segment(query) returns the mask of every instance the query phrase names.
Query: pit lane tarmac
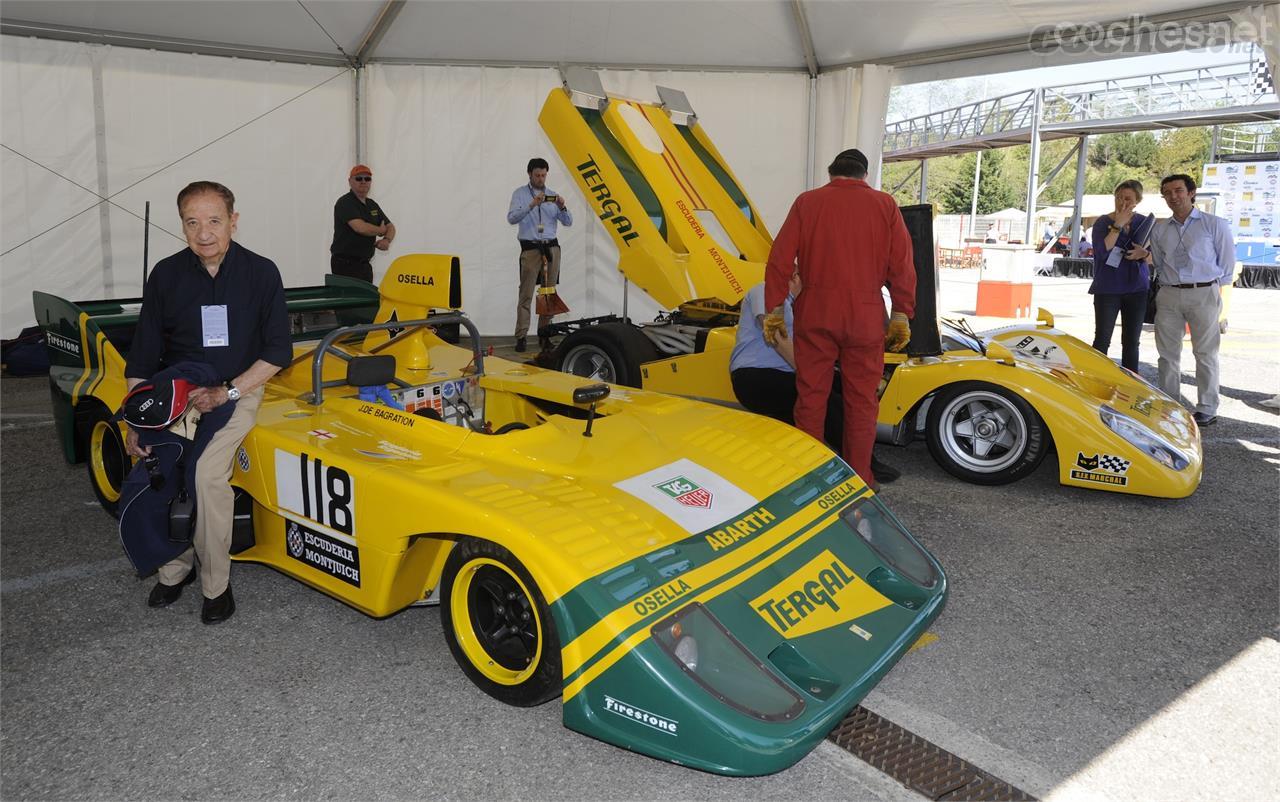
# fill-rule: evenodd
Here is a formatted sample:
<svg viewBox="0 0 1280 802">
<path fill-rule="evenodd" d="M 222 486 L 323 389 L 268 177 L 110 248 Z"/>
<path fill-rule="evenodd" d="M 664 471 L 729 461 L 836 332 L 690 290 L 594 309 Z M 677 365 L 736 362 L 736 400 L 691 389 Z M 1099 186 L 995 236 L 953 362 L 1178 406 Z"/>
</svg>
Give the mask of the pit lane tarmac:
<svg viewBox="0 0 1280 802">
<path fill-rule="evenodd" d="M 374 621 L 265 567 L 237 563 L 232 572 L 239 610 L 225 626 L 200 626 L 198 592 L 161 611 L 144 606 L 150 583 L 133 578 L 117 542 L 113 521 L 96 507 L 83 467 L 63 463 L 47 413 L 47 380 L 4 378 L 0 388 L 0 799 L 94 799 L 142 798 L 739 799 L 760 798 L 918 800 L 923 796 L 827 741 L 793 768 L 768 778 L 736 779 L 707 775 L 626 752 L 565 730 L 556 702 L 526 711 L 505 707 L 476 690 L 453 664 L 432 607 Z M 1042 799 L 1258 800 L 1280 798 L 1274 754 L 1280 752 L 1280 650 L 1277 623 L 1280 441 L 1275 413 L 1257 403 L 1280 390 L 1280 325 L 1276 291 L 1236 289 L 1223 348 L 1220 423 L 1204 431 L 1205 476 L 1195 496 L 1171 501 L 1062 488 L 1049 462 L 1021 483 L 997 488 L 963 485 L 938 468 L 921 442 L 882 455 L 905 475 L 883 491 L 886 503 L 943 563 L 953 593 L 927 644 L 908 654 L 862 703 L 866 709 L 1024 792 Z M 1037 279 L 1034 302 L 1054 311 L 1060 327 L 1089 339 L 1093 313 L 1081 279 Z M 954 314 L 973 309 L 976 275 L 945 271 L 942 308 Z M 1143 376 L 1154 377 L 1155 346 L 1148 331 L 1142 342 Z M 1194 395 L 1190 353 L 1184 353 L 1184 388 Z"/>
</svg>

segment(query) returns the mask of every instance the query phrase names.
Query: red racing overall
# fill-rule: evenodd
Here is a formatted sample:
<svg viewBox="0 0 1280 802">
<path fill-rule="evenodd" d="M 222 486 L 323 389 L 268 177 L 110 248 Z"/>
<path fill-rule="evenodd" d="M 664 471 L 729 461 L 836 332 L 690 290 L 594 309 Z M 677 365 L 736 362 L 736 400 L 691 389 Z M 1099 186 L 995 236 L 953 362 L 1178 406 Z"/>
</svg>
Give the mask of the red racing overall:
<svg viewBox="0 0 1280 802">
<path fill-rule="evenodd" d="M 870 464 L 878 411 L 877 386 L 882 375 L 886 317 L 880 288 L 889 286 L 893 311 L 913 316 L 916 284 L 911 239 L 894 198 L 859 179 L 838 177 L 821 187 L 799 195 L 773 244 L 766 271 L 766 309 L 775 309 L 787 295 L 789 278 L 797 269 L 804 285 L 793 306 L 797 393 L 794 417 L 796 426 L 821 441 L 828 396 L 832 386 L 834 365 L 839 360 L 844 400 L 843 457 L 868 484 L 875 483 Z"/>
</svg>

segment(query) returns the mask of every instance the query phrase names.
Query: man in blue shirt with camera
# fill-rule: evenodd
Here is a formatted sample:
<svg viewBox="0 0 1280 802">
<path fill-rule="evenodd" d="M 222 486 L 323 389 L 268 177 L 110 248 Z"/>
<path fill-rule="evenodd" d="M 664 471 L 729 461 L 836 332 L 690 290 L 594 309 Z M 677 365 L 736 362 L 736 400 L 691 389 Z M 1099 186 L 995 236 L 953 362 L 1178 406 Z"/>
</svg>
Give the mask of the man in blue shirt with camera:
<svg viewBox="0 0 1280 802">
<path fill-rule="evenodd" d="M 519 260 L 519 289 L 515 332 L 517 353 L 527 350 L 526 338 L 530 324 L 530 307 L 538 283 L 552 286 L 558 283 L 561 250 L 556 236 L 558 225 L 572 226 L 572 218 L 566 207 L 564 197 L 546 187 L 546 179 L 549 167 L 546 160 L 535 157 L 528 162 L 527 170 L 529 181 L 514 191 L 507 217 L 508 222 L 518 226 L 517 234 L 521 249 Z M 550 345 L 550 338 L 542 334 L 542 329 L 552 321 L 552 315 L 539 315 L 538 326 L 541 345 L 545 351 Z M 546 266 L 546 276 L 542 276 L 544 261 Z"/>
</svg>

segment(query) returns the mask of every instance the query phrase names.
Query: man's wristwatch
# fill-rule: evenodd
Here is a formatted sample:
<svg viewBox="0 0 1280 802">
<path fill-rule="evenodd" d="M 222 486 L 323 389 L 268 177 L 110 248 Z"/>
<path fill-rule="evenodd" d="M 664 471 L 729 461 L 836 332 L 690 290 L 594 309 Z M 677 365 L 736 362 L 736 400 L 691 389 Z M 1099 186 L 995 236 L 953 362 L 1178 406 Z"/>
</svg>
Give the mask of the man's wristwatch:
<svg viewBox="0 0 1280 802">
<path fill-rule="evenodd" d="M 228 401 L 237 401 L 241 396 L 240 390 L 235 387 L 230 380 L 224 381 L 224 386 L 227 392 Z"/>
</svg>

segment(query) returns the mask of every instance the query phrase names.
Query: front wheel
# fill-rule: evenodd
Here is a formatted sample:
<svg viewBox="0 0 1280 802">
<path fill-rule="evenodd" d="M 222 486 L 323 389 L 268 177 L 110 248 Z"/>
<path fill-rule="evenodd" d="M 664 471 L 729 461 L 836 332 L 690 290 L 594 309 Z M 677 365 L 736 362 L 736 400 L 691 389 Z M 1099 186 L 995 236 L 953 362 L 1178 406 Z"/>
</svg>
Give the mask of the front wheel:
<svg viewBox="0 0 1280 802">
<path fill-rule="evenodd" d="M 86 466 L 94 493 L 101 506 L 114 517 L 119 517 L 119 504 L 123 482 L 133 463 L 126 453 L 119 427 L 104 408 L 95 408 L 87 417 L 87 433 Z"/>
<path fill-rule="evenodd" d="M 487 694 L 507 704 L 525 707 L 538 705 L 560 695 L 562 685 L 560 643 L 545 600 L 527 570 L 511 552 L 496 543 L 470 538 L 458 542 L 449 554 L 444 570 L 440 610 L 445 639 L 454 657 L 466 676 Z"/>
<path fill-rule="evenodd" d="M 1002 387 L 981 382 L 963 382 L 942 390 L 930 406 L 927 422 L 928 445 L 936 461 L 952 475 L 974 484 L 999 485 L 1015 481 L 1035 470 L 1048 452 L 1051 439 L 1041 417 L 1025 399 Z"/>
</svg>

